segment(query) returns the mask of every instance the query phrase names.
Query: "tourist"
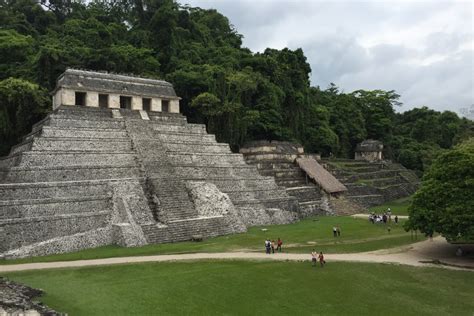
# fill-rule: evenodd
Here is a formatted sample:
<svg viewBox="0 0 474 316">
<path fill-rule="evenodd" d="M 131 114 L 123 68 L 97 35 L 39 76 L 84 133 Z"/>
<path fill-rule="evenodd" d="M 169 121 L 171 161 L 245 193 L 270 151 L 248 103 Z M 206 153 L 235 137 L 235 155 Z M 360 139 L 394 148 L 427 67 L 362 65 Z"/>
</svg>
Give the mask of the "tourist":
<svg viewBox="0 0 474 316">
<path fill-rule="evenodd" d="M 324 256 L 322 252 L 320 252 L 319 255 L 319 259 L 321 267 L 323 267 L 325 263 Z"/>
<path fill-rule="evenodd" d="M 336 237 L 337 237 L 337 229 L 334 225 L 333 230 L 333 236 Z"/>
<path fill-rule="evenodd" d="M 340 225 L 336 226 L 337 236 L 340 237 L 341 233 L 341 231 L 339 226 Z"/>
<path fill-rule="evenodd" d="M 266 239 L 265 244 L 266 254 L 270 254 L 271 244 L 270 240 L 267 238 L 267 241 Z"/>
<path fill-rule="evenodd" d="M 271 242 L 271 249 L 273 255 L 275 252 L 275 242 L 273 239 Z"/>
<path fill-rule="evenodd" d="M 314 248 L 311 254 L 312 258 L 312 266 L 315 267 L 317 262 L 317 253 Z"/>
<path fill-rule="evenodd" d="M 382 219 L 383 223 L 386 224 L 387 222 L 387 215 L 385 214 L 383 214 Z"/>
<path fill-rule="evenodd" d="M 280 252 L 282 251 L 282 243 L 283 243 L 281 239 L 279 238 L 278 237 L 277 246 L 277 251 Z"/>
<path fill-rule="evenodd" d="M 396 225 L 398 225 L 398 216 L 396 215 L 394 219 Z"/>
</svg>

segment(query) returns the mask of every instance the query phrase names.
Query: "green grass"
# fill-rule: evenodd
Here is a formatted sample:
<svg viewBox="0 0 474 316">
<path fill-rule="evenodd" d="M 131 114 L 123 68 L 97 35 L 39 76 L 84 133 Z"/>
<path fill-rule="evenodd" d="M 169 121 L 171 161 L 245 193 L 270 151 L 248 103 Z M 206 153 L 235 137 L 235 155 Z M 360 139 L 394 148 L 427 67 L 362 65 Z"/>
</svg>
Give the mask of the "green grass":
<svg viewBox="0 0 474 316">
<path fill-rule="evenodd" d="M 140 264 L 22 272 L 8 274 L 7 278 L 45 290 L 46 294 L 41 300 L 50 307 L 73 316 L 80 315 L 281 315 L 474 315 L 474 272 L 456 271 L 434 268 L 420 268 L 383 264 L 347 263 L 329 263 L 323 268 L 314 268 L 307 262 L 227 261 L 217 261 L 198 261 Z"/>
<path fill-rule="evenodd" d="M 181 253 L 208 252 L 248 251 L 263 251 L 264 239 L 269 238 L 276 240 L 281 237 L 284 242 L 283 247 L 284 252 L 308 252 L 314 248 L 329 253 L 342 253 L 368 251 L 405 245 L 413 242 L 411 235 L 403 230 L 401 222 L 398 226 L 391 225 L 392 230 L 390 234 L 386 231 L 386 226 L 370 224 L 368 220 L 349 217 L 328 217 L 309 218 L 294 224 L 284 225 L 276 225 L 250 228 L 247 233 L 218 237 L 205 240 L 201 242 L 187 242 L 164 244 L 156 244 L 133 248 L 125 248 L 117 246 L 109 246 L 85 250 L 79 252 L 57 255 L 11 260 L 0 261 L 0 264 L 8 264 L 34 262 L 66 261 L 115 257 Z M 333 238 L 331 228 L 339 224 L 342 233 L 340 238 Z M 268 231 L 261 231 L 265 227 Z M 420 237 L 417 241 L 424 240 Z"/>
<path fill-rule="evenodd" d="M 408 208 L 411 203 L 412 199 L 412 195 L 408 197 L 402 198 L 396 200 L 390 201 L 378 206 L 372 207 L 368 211 L 373 212 L 380 214 L 387 210 L 390 207 L 393 215 L 408 215 Z"/>
</svg>

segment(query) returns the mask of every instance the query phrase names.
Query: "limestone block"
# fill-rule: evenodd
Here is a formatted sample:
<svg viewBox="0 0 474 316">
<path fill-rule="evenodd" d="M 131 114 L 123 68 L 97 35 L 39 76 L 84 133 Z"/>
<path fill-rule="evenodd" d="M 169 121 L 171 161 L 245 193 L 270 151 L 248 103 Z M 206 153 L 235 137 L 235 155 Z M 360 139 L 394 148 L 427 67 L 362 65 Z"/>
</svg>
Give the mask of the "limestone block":
<svg viewBox="0 0 474 316">
<path fill-rule="evenodd" d="M 136 96 L 132 96 L 132 100 L 131 109 L 134 110 L 142 110 L 142 102 L 141 98 Z"/>
<path fill-rule="evenodd" d="M 170 100 L 169 111 L 171 113 L 179 113 L 180 111 L 179 100 L 175 99 L 176 100 Z"/>
<path fill-rule="evenodd" d="M 99 105 L 98 97 L 98 93 L 96 92 L 89 91 L 86 95 L 86 106 L 91 107 L 98 107 Z"/>
<path fill-rule="evenodd" d="M 244 231 L 247 229 L 241 220 L 235 207 L 228 195 L 222 192 L 212 183 L 200 181 L 187 181 L 186 187 L 200 217 L 207 217 L 224 216 L 228 217 L 229 223 L 232 227 L 234 231 Z"/>
<path fill-rule="evenodd" d="M 56 254 L 77 251 L 85 249 L 98 247 L 112 244 L 112 230 L 110 225 L 106 227 L 92 230 L 71 235 L 54 238 L 15 249 L 9 251 L 4 254 L 6 258 L 22 258 L 34 256 Z"/>
<path fill-rule="evenodd" d="M 109 108 L 120 108 L 120 96 L 117 94 L 109 94 Z"/>
<path fill-rule="evenodd" d="M 61 89 L 61 99 L 62 105 L 75 105 L 75 91 L 68 89 Z"/>
<path fill-rule="evenodd" d="M 152 98 L 151 107 L 151 111 L 157 112 L 161 112 L 162 110 L 162 100 L 158 98 Z"/>
<path fill-rule="evenodd" d="M 53 110 L 60 106 L 62 103 L 62 95 L 61 90 L 58 90 L 53 97 Z"/>
</svg>

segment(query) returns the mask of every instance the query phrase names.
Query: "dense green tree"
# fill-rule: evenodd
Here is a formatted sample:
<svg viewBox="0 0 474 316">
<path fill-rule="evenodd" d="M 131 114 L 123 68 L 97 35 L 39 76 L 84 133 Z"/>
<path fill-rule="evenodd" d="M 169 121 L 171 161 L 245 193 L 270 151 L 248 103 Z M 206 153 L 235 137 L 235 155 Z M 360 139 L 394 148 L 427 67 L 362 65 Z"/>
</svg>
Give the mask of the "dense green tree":
<svg viewBox="0 0 474 316">
<path fill-rule="evenodd" d="M 439 233 L 446 237 L 449 241 L 458 242 L 467 241 L 474 242 L 474 137 L 438 157 L 424 176 L 421 187 L 414 197 L 413 202 L 409 210 L 410 219 L 406 224 L 406 229 L 418 229 L 428 235 Z"/>
<path fill-rule="evenodd" d="M 260 53 L 253 53 L 242 45 L 242 37 L 225 16 L 216 11 L 183 6 L 172 0 L 121 0 L 113 1 L 91 0 L 0 0 L 0 81 L 12 77 L 18 79 L 16 86 L 6 85 L 17 91 L 20 82 L 35 83 L 39 96 L 54 88 L 57 77 L 68 67 L 128 73 L 167 80 L 174 84 L 177 94 L 182 97 L 181 108 L 190 122 L 205 123 L 219 141 L 230 143 L 233 150 L 238 150 L 240 145 L 249 140 L 286 140 L 302 143 L 307 151 L 350 158 L 357 143 L 367 138 L 380 139 L 386 144 L 385 156 L 422 172 L 439 153 L 474 135 L 474 123 L 451 112 L 441 113 L 427 108 L 415 109 L 398 115 L 394 110 L 398 104 L 398 95 L 393 91 L 359 91 L 344 93 L 333 83 L 326 89 L 310 87 L 309 76 L 312 71 L 302 49 L 267 49 Z M 3 138 L 1 154 L 5 154 L 10 146 L 19 140 L 19 135 L 27 133 L 31 125 L 44 111 L 44 101 L 30 102 L 32 116 L 12 118 L 13 108 L 21 103 L 15 100 L 2 117 Z M 15 129 L 7 133 L 8 128 Z"/>
<path fill-rule="evenodd" d="M 11 146 L 19 142 L 21 137 L 29 132 L 31 125 L 38 121 L 47 113 L 47 108 L 51 105 L 46 91 L 35 84 L 24 80 L 9 78 L 0 82 L 0 152 L 5 154 Z"/>
</svg>

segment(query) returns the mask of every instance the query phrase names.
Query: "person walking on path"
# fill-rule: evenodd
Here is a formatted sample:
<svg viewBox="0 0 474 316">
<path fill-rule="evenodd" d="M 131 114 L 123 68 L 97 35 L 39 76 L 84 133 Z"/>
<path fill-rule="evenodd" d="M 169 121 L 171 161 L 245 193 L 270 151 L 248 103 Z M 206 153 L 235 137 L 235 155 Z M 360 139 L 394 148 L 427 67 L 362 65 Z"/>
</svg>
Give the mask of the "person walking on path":
<svg viewBox="0 0 474 316">
<path fill-rule="evenodd" d="M 315 250 L 314 248 L 311 254 L 312 258 L 312 266 L 315 267 L 317 263 L 317 256 L 318 256 L 316 251 Z"/>
<path fill-rule="evenodd" d="M 398 216 L 396 215 L 394 219 L 396 225 L 398 225 Z"/>
<path fill-rule="evenodd" d="M 275 242 L 273 239 L 271 242 L 271 249 L 273 255 L 275 252 Z"/>
<path fill-rule="evenodd" d="M 324 267 L 325 263 L 324 256 L 322 252 L 320 252 L 319 255 L 319 259 L 321 267 Z"/>
<path fill-rule="evenodd" d="M 333 236 L 336 237 L 337 237 L 337 229 L 334 225 L 333 230 Z"/>
<path fill-rule="evenodd" d="M 271 245 L 269 244 L 271 243 L 269 239 L 268 238 L 265 242 L 265 244 L 266 254 L 270 254 Z"/>
<path fill-rule="evenodd" d="M 277 250 L 278 252 L 282 252 L 282 243 L 283 243 L 281 239 L 279 238 L 278 237 L 277 244 Z"/>
</svg>

